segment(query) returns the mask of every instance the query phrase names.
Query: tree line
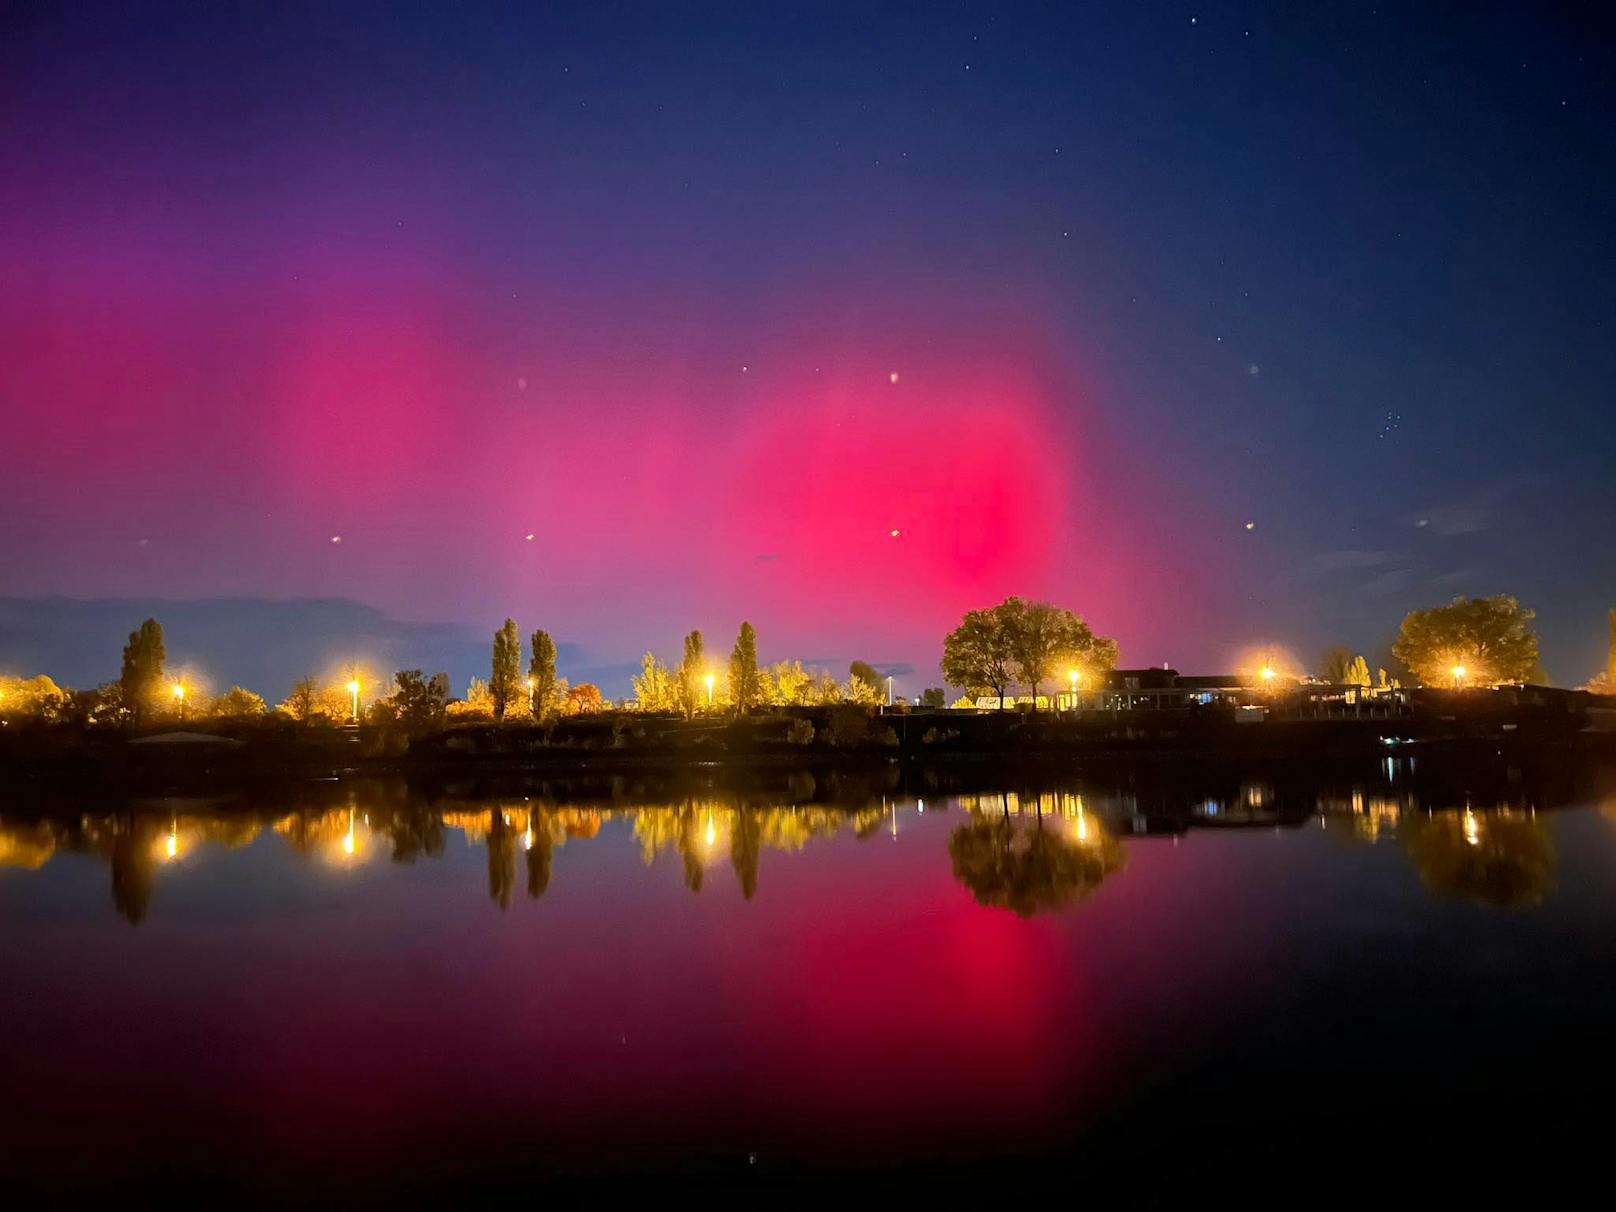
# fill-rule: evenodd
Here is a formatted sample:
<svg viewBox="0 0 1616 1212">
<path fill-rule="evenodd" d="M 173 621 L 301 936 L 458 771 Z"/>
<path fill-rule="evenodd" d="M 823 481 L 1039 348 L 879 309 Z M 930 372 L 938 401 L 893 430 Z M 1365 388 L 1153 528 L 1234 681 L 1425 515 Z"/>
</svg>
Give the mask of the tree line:
<svg viewBox="0 0 1616 1212">
<path fill-rule="evenodd" d="M 534 630 L 524 646 L 516 622 L 509 618 L 493 635 L 488 679 L 473 678 L 464 698 L 452 697 L 448 674 L 398 670 L 382 696 L 359 670 L 348 670 L 336 683 L 305 676 L 273 710 L 259 694 L 237 685 L 212 698 L 169 673 L 162 624 L 149 618 L 127 637 L 118 679 L 87 691 L 60 687 L 50 677 L 0 678 L 0 724 L 15 720 L 86 726 L 125 724 L 140 726 L 177 719 L 258 720 L 273 716 L 299 723 L 361 721 L 424 728 L 455 719 L 543 723 L 557 716 L 595 712 L 607 706 L 598 685 L 572 685 L 557 673 L 557 646 L 548 631 Z M 792 659 L 760 664 L 756 628 L 743 621 L 727 657 L 709 656 L 701 630 L 687 633 L 679 661 L 670 664 L 648 651 L 632 679 L 638 709 L 686 716 L 846 704 L 873 708 L 888 701 L 890 682 L 872 664 L 853 660 L 845 680 Z M 966 692 L 959 706 L 986 695 L 1005 703 L 1013 686 L 1025 688 L 1036 701 L 1046 685 L 1064 686 L 1075 673 L 1078 689 L 1099 687 L 1118 661 L 1118 643 L 1096 634 L 1079 614 L 1047 602 L 1011 597 L 993 607 L 970 610 L 944 640 L 941 667 L 945 682 Z M 1405 676 L 1418 685 L 1452 688 L 1545 681 L 1531 610 L 1507 595 L 1456 599 L 1442 607 L 1410 611 L 1390 648 L 1398 672 L 1377 669 L 1378 685 L 1390 689 Z M 1366 657 L 1340 644 L 1324 653 L 1317 675 L 1334 685 L 1373 685 Z M 1611 610 L 1608 666 L 1582 688 L 1616 694 L 1616 612 Z M 943 707 L 946 693 L 940 686 L 923 691 L 920 706 Z"/>
</svg>

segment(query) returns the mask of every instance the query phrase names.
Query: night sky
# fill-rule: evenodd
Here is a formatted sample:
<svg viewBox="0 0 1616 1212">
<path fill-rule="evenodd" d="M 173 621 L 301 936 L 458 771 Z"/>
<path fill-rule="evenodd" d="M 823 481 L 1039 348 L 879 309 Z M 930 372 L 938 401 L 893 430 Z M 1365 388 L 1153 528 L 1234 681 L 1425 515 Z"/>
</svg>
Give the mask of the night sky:
<svg viewBox="0 0 1616 1212">
<path fill-rule="evenodd" d="M 888 664 L 913 690 L 936 682 L 942 635 L 964 609 L 1020 592 L 1068 604 L 1121 643 L 1123 663 L 1224 670 L 1259 642 L 1306 660 L 1338 640 L 1378 657 L 1407 608 L 1508 591 L 1537 608 L 1549 674 L 1575 684 L 1603 667 L 1607 607 L 1616 603 L 1614 28 L 1595 6 L 752 4 L 309 6 L 9 4 L 0 9 L 0 598 L 350 598 L 431 637 L 485 637 L 507 615 L 549 630 L 608 684 L 648 646 L 671 658 L 692 626 L 726 652 L 742 617 L 759 627 L 761 657 Z M 469 641 L 449 652 L 426 643 L 407 663 L 487 674 Z M 129 621 L 76 642 L 110 678 Z M 10 603 L 35 629 L 7 663 L 62 650 L 39 637 L 52 608 Z M 245 623 L 239 663 L 223 643 L 208 656 L 221 683 L 253 674 Z M 273 626 L 298 630 L 295 604 Z"/>
</svg>

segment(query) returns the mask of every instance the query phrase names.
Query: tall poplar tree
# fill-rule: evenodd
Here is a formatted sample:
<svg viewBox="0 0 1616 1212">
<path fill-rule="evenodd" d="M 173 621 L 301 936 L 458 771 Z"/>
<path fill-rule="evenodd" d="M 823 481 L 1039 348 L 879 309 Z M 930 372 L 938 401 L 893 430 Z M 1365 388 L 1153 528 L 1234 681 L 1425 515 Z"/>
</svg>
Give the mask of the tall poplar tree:
<svg viewBox="0 0 1616 1212">
<path fill-rule="evenodd" d="M 509 617 L 493 637 L 491 672 L 489 687 L 495 721 L 502 720 L 508 707 L 522 691 L 520 667 L 521 661 L 521 646 L 516 623 Z"/>
<path fill-rule="evenodd" d="M 693 630 L 684 638 L 684 654 L 678 670 L 678 691 L 681 707 L 687 718 L 693 718 L 704 695 L 704 642 L 700 630 Z"/>
<path fill-rule="evenodd" d="M 142 623 L 136 632 L 132 632 L 123 650 L 122 669 L 119 682 L 123 703 L 131 712 L 137 725 L 145 720 L 153 707 L 163 677 L 166 657 L 163 629 L 157 621 L 149 618 Z"/>
<path fill-rule="evenodd" d="M 543 720 L 555 705 L 557 683 L 556 660 L 557 655 L 555 643 L 545 630 L 537 630 L 530 636 L 530 652 L 529 677 L 532 683 L 533 711 L 535 720 Z"/>
<path fill-rule="evenodd" d="M 759 680 L 755 630 L 750 622 L 742 622 L 729 662 L 730 691 L 735 701 L 737 714 L 744 714 L 758 700 Z"/>
</svg>

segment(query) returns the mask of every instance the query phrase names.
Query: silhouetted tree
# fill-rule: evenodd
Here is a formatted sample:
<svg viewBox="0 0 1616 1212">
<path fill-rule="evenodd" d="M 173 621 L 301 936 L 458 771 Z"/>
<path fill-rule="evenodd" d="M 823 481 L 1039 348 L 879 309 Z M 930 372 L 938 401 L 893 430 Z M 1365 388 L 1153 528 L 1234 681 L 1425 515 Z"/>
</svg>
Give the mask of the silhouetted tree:
<svg viewBox="0 0 1616 1212">
<path fill-rule="evenodd" d="M 492 650 L 491 676 L 489 684 L 494 720 L 503 720 L 507 708 L 523 691 L 520 668 L 521 650 L 517 627 L 514 620 L 508 618 L 494 636 Z"/>
<path fill-rule="evenodd" d="M 730 693 L 735 703 L 737 714 L 744 714 L 758 701 L 760 683 L 756 645 L 756 634 L 752 624 L 743 621 L 729 661 Z"/>
<path fill-rule="evenodd" d="M 1012 676 L 1013 653 L 1009 636 L 991 608 L 967 611 L 960 625 L 945 638 L 941 668 L 946 680 L 974 695 L 990 692 L 999 698 L 1001 707 Z"/>
<path fill-rule="evenodd" d="M 166 656 L 163 629 L 155 619 L 147 619 L 130 636 L 123 652 L 120 686 L 123 704 L 137 724 L 144 722 L 155 705 L 160 685 L 163 679 Z"/>
<path fill-rule="evenodd" d="M 392 706 L 398 720 L 405 727 L 413 731 L 430 729 L 441 721 L 446 705 L 446 697 L 443 692 L 443 684 L 437 677 L 427 680 L 420 669 L 398 671 L 395 675 L 395 690 L 392 697 Z"/>
</svg>

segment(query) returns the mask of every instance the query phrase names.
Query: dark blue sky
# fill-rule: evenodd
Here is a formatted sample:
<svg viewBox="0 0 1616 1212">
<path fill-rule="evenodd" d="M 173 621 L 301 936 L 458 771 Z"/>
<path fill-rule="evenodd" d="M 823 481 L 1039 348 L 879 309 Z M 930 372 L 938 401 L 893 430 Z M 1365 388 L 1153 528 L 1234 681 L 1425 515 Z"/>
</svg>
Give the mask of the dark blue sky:
<svg viewBox="0 0 1616 1212">
<path fill-rule="evenodd" d="M 1472 593 L 1515 592 L 1538 610 L 1549 672 L 1574 683 L 1603 665 L 1606 607 L 1616 602 L 1611 82 L 1613 26 L 1594 6 L 1032 5 L 294 6 L 8 5 L 0 22 L 0 407 L 10 431 L 0 593 L 15 597 L 351 596 L 398 618 L 490 631 L 507 613 L 561 635 L 588 665 L 614 666 L 700 625 L 725 642 L 743 615 L 758 623 L 765 658 L 845 655 L 913 665 L 927 684 L 949 619 L 1012 591 L 1054 597 L 1121 639 L 1125 662 L 1227 667 L 1252 643 L 1284 645 L 1306 661 L 1339 639 L 1376 654 L 1405 610 Z"/>
</svg>

